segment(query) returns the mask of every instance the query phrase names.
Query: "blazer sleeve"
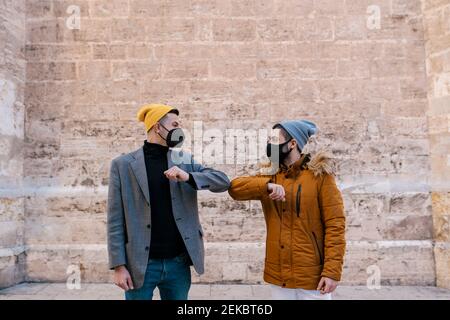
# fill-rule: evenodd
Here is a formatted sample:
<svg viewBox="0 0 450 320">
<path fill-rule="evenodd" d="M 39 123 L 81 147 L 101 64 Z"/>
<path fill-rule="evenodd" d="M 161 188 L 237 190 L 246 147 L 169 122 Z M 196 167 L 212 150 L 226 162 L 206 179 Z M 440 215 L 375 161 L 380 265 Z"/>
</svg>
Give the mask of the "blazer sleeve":
<svg viewBox="0 0 450 320">
<path fill-rule="evenodd" d="M 217 193 L 227 191 L 230 185 L 230 181 L 227 175 L 221 171 L 210 168 L 205 167 L 195 161 L 191 155 L 191 160 L 192 170 L 190 174 L 195 183 L 190 184 L 198 190 L 207 190 Z"/>
<path fill-rule="evenodd" d="M 120 179 L 118 167 L 115 161 L 112 161 L 110 170 L 107 209 L 107 238 L 108 246 L 109 268 L 113 269 L 118 266 L 122 265 L 126 265 L 125 240 L 126 234 L 125 225 L 124 210 L 122 202 L 122 195 Z"/>
</svg>

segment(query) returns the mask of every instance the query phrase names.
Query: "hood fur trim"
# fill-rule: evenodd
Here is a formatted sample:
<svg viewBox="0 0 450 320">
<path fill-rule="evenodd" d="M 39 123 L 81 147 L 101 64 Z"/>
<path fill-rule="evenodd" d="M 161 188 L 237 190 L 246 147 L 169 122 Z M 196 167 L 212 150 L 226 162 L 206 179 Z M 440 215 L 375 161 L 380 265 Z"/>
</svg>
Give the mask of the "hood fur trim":
<svg viewBox="0 0 450 320">
<path fill-rule="evenodd" d="M 336 171 L 336 164 L 331 153 L 323 151 L 320 151 L 315 154 L 311 156 L 311 160 L 307 164 L 307 168 L 313 172 L 314 176 L 320 176 L 326 174 L 335 175 Z"/>
</svg>

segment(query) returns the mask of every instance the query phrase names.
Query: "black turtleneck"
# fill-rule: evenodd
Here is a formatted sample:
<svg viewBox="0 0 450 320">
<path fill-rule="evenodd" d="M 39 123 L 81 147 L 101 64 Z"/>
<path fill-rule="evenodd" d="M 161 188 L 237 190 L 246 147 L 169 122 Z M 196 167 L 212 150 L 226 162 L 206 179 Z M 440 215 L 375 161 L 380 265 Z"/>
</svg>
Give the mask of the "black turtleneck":
<svg viewBox="0 0 450 320">
<path fill-rule="evenodd" d="M 172 258 L 186 251 L 185 246 L 173 216 L 169 181 L 163 173 L 168 169 L 167 159 L 168 147 L 144 141 L 144 152 L 149 190 L 152 227 L 149 258 L 157 259 Z"/>
</svg>

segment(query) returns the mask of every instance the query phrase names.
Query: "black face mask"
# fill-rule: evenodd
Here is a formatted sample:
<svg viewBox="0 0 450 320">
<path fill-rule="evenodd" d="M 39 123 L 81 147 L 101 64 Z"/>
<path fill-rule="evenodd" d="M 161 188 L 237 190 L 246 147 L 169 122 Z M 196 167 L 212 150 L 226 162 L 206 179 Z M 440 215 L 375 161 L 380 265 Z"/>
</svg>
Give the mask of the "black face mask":
<svg viewBox="0 0 450 320">
<path fill-rule="evenodd" d="M 176 147 L 180 147 L 183 143 L 185 136 L 183 130 L 180 128 L 176 128 L 169 130 L 163 125 L 160 123 L 161 126 L 167 131 L 168 131 L 166 138 L 165 138 L 158 133 L 162 139 L 166 141 L 167 146 L 171 148 Z"/>
<path fill-rule="evenodd" d="M 287 150 L 289 151 L 284 152 L 283 150 L 284 146 L 288 144 L 291 141 L 289 140 L 281 144 L 276 144 L 268 143 L 266 149 L 266 153 L 269 159 L 273 162 L 277 163 L 281 163 L 285 160 L 288 155 L 292 150 L 292 149 Z"/>
</svg>

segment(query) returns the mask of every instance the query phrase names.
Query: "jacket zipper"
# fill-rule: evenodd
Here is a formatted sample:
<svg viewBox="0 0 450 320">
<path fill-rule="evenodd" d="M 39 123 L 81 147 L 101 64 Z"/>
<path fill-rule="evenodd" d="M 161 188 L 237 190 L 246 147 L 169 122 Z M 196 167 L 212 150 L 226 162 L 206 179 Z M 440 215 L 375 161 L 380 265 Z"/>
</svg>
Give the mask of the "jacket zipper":
<svg viewBox="0 0 450 320">
<path fill-rule="evenodd" d="M 313 237 L 315 246 L 317 250 L 317 252 L 319 256 L 320 264 L 323 264 L 323 260 L 320 249 L 319 248 L 317 240 L 315 233 L 316 232 L 312 232 Z"/>
<path fill-rule="evenodd" d="M 296 209 L 297 217 L 301 216 L 300 215 L 300 211 L 301 207 L 300 209 L 301 193 L 301 184 L 299 184 L 298 187 L 296 197 Z"/>
</svg>

